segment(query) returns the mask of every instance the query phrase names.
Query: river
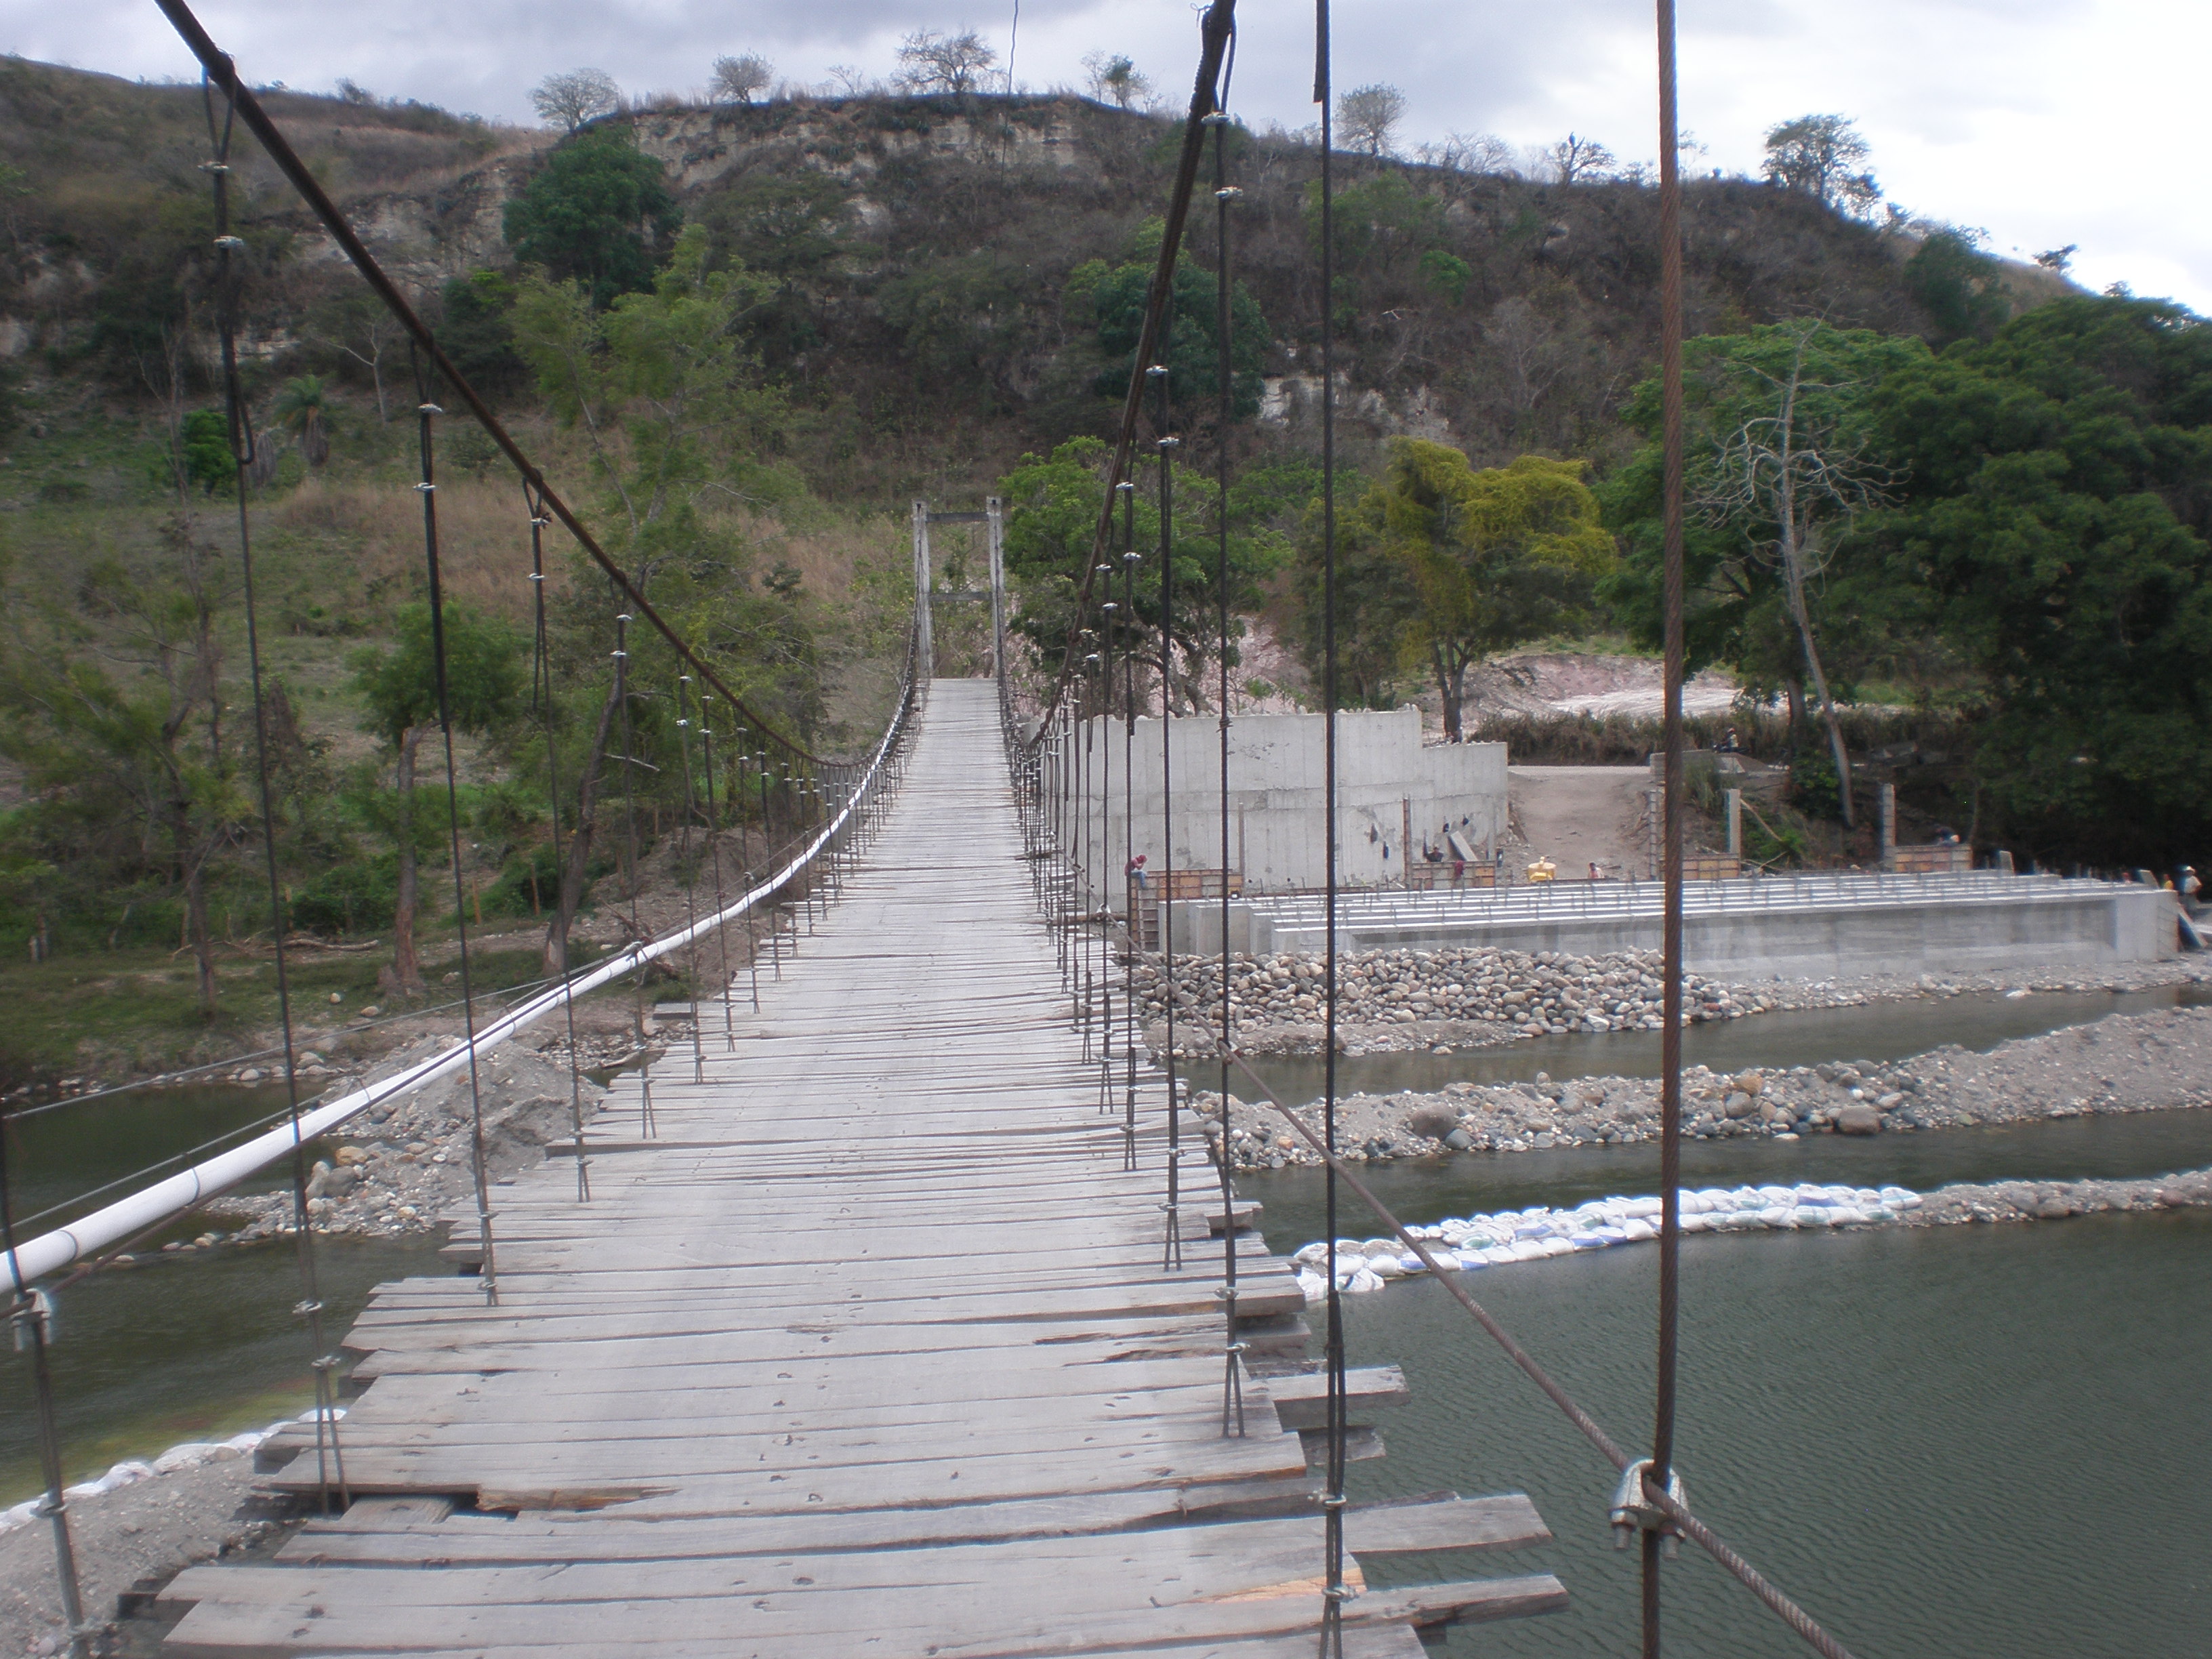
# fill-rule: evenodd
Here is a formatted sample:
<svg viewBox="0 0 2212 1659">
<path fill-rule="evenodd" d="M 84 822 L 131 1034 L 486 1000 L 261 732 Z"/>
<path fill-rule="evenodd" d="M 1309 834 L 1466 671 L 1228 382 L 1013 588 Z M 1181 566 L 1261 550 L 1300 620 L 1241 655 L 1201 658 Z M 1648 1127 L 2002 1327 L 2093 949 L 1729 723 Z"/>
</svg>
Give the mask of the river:
<svg viewBox="0 0 2212 1659">
<path fill-rule="evenodd" d="M 2199 1656 L 2212 1624 L 2212 1576 L 2200 1540 L 2212 1480 L 2206 1397 L 2212 1370 L 2212 1217 L 2198 1212 L 2000 1227 L 1690 1237 L 1686 1243 L 1681 1462 L 1693 1502 L 1867 1659 L 1944 1655 Z M 1573 1597 L 1563 1616 L 1455 1634 L 1449 1650 L 1460 1655 L 1624 1655 L 1635 1651 L 1635 1558 L 1612 1553 L 1604 1522 L 1610 1471 L 1433 1285 L 1410 1282 L 1346 1304 L 1354 1364 L 1402 1364 L 1414 1402 L 1378 1415 L 1390 1455 L 1352 1467 L 1356 1498 L 1434 1490 L 1529 1492 L 1559 1538 L 1518 1556 L 1382 1565 L 1376 1578 L 1556 1570 Z M 63 1294 L 55 1358 L 70 1476 L 298 1411 L 311 1397 L 293 1252 L 276 1244 L 173 1255 L 95 1275 Z M 1685 1148 L 1686 1178 L 1698 1184 L 1804 1178 L 1925 1188 L 1967 1178 L 2141 1176 L 2212 1163 L 2212 1114 L 2173 1112 L 1869 1139 L 1695 1143 Z M 1474 1291 L 1628 1444 L 1648 1438 L 1656 1251 L 1638 1247 L 1474 1275 Z M 1884 1057 L 1952 1040 L 1975 1048 L 2099 1013 L 2174 1000 L 2167 992 L 2132 998 L 1954 999 L 1747 1019 L 1689 1030 L 1691 1059 L 1723 1066 Z M 275 1091 L 167 1092 L 11 1124 L 20 1212 L 276 1108 Z M 1370 1166 L 1364 1172 L 1407 1220 L 1656 1189 L 1656 1147 L 1646 1145 Z M 1773 1619 L 1692 1550 L 1669 1572 L 1670 1652 L 1718 1659 L 1803 1651 Z M 1347 1063 L 1345 1085 L 1382 1092 L 1417 1080 L 1356 1080 L 1352 1067 L 1385 1062 L 1518 1064 L 1533 1071 L 1636 1073 L 1642 1038 L 1541 1039 L 1452 1055 L 1368 1056 Z M 432 1239 L 319 1243 L 333 1341 L 380 1279 L 445 1271 Z M 1273 1247 L 1285 1252 L 1322 1235 L 1319 1177 L 1292 1170 L 1245 1180 Z M 0 1503 L 27 1496 L 36 1483 L 27 1368 L 0 1362 Z M 1560 1043 L 1589 1044 L 1586 1063 L 1554 1051 Z M 1373 1233 L 1347 1206 L 1345 1232 Z"/>
<path fill-rule="evenodd" d="M 1684 1241 L 1680 1464 L 1692 1500 L 1711 1523 L 1866 1659 L 1948 1655 L 2202 1659 L 2212 1626 L 2212 1572 L 2202 1544 L 2212 1470 L 2206 1387 L 2212 1377 L 2212 1216 L 2197 1211 L 2024 1225 L 1692 1237 Z M 1528 1492 L 1557 1536 L 1554 1545 L 1505 1557 L 1384 1565 L 1376 1579 L 1553 1570 L 1570 1588 L 1565 1614 L 1454 1634 L 1449 1653 L 1534 1656 L 1633 1653 L 1638 1616 L 1635 1555 L 1614 1553 L 1604 1521 L 1612 1470 L 1435 1284 L 1410 1280 L 1345 1303 L 1351 1363 L 1402 1364 L 1413 1403 L 1375 1413 L 1389 1455 L 1350 1468 L 1354 1500 L 1437 1490 Z M 2145 1174 L 2212 1163 L 2212 1114 L 2190 1111 L 1881 1138 L 1692 1145 L 1684 1150 L 1686 1181 L 1798 1179 L 1929 1186 L 1952 1178 Z M 1649 1444 L 1656 1249 L 1635 1247 L 1468 1275 L 1470 1290 L 1625 1445 Z M 1408 1223 L 1502 1207 L 1656 1190 L 1656 1147 L 1645 1146 L 1369 1166 L 1361 1176 Z M 1736 1659 L 1805 1652 L 1796 1637 L 1692 1548 L 1667 1574 L 1671 1654 Z M 1245 1179 L 1276 1251 L 1325 1236 L 1319 1175 L 1296 1170 Z M 1346 1190 L 1340 1218 L 1348 1236 L 1376 1231 Z"/>
</svg>

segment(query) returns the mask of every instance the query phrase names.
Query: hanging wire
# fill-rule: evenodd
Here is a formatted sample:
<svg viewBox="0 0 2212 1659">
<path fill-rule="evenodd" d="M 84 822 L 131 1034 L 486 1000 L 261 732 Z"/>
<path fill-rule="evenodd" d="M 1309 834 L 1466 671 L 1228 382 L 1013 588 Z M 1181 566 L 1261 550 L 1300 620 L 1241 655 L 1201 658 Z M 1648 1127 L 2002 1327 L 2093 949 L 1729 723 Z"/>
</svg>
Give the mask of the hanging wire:
<svg viewBox="0 0 2212 1659">
<path fill-rule="evenodd" d="M 1126 1085 L 1124 1108 L 1124 1168 L 1133 1171 L 1138 1168 L 1137 1113 L 1139 1013 L 1134 971 L 1150 918 L 1139 909 L 1150 910 L 1148 892 L 1134 849 L 1133 756 L 1142 634 L 1134 611 L 1134 573 L 1141 556 L 1134 544 L 1134 483 L 1125 479 L 1115 486 L 1122 505 L 1122 604 L 1129 635 L 1125 657 L 1124 787 L 1124 885 L 1129 919 L 1127 949 L 1125 952 Z"/>
<path fill-rule="evenodd" d="M 1159 514 L 1159 647 L 1162 684 L 1162 839 L 1158 915 L 1165 1027 L 1162 1064 L 1165 1073 L 1167 1135 L 1164 1270 L 1180 1270 L 1183 1265 L 1180 1224 L 1181 1105 L 1176 1058 L 1175 957 L 1172 927 L 1175 894 L 1172 672 L 1173 659 L 1173 460 L 1180 442 L 1171 433 L 1170 373 L 1165 364 L 1153 364 L 1144 371 L 1158 390 L 1156 419 Z"/>
<path fill-rule="evenodd" d="M 726 908 L 720 853 L 720 836 L 714 792 L 716 769 L 713 748 L 714 733 L 708 710 L 710 694 L 702 693 L 700 699 L 708 843 L 716 895 L 717 914 Z M 720 968 L 721 997 L 726 1049 L 735 1051 L 733 1017 L 731 1003 L 733 978 L 728 959 L 728 927 L 725 925 L 716 929 Z"/>
<path fill-rule="evenodd" d="M 340 1504 L 350 1503 L 337 1437 L 334 1374 L 341 1357 L 326 1348 L 318 1267 L 309 1210 L 307 1164 L 300 1126 L 301 1102 L 286 943 L 285 909 L 277 854 L 248 495 L 255 441 L 238 366 L 236 345 L 239 280 L 234 256 L 244 245 L 229 229 L 229 154 L 235 107 L 228 99 L 218 126 L 213 85 L 203 76 L 203 102 L 214 155 L 206 165 L 213 187 L 218 325 L 228 438 L 233 453 L 242 587 L 253 716 L 258 800 L 272 933 L 287 1107 L 293 1131 L 291 1157 L 296 1261 L 301 1295 L 292 1311 L 307 1324 L 315 1386 L 318 1495 L 324 1513 L 331 1513 L 333 1474 Z"/>
<path fill-rule="evenodd" d="M 1233 28 L 1216 111 L 1206 118 L 1213 129 L 1217 258 L 1216 329 L 1218 407 L 1216 448 L 1218 558 L 1217 579 L 1219 750 L 1220 945 L 1220 1134 L 1217 1160 L 1224 1239 L 1224 1360 L 1223 1434 L 1245 1432 L 1240 1357 L 1245 1347 L 1238 1340 L 1237 1225 L 1231 1134 L 1234 1127 L 1229 1072 L 1234 1047 L 1231 966 L 1231 739 L 1230 597 L 1230 434 L 1235 417 L 1234 368 L 1231 355 L 1232 282 L 1230 243 L 1230 208 L 1237 193 L 1226 183 L 1227 92 L 1234 65 L 1235 37 Z"/>
<path fill-rule="evenodd" d="M 532 586 L 533 612 L 532 709 L 538 718 L 546 754 L 551 843 L 556 885 L 555 903 L 557 918 L 567 871 L 562 853 L 560 790 L 544 563 L 543 529 L 550 520 L 526 483 L 523 493 L 531 530 Z M 581 1058 L 575 1019 L 574 998 L 563 1002 L 571 1077 L 571 1120 L 578 1202 L 589 1201 L 590 1189 L 581 1093 Z M 561 957 L 557 967 L 564 979 L 569 972 L 568 929 L 556 922 Z"/>
<path fill-rule="evenodd" d="M 436 507 L 434 466 L 434 420 L 443 410 L 431 399 L 432 383 L 425 366 L 415 356 L 421 477 L 416 488 L 422 498 L 434 684 L 445 760 L 449 852 L 453 869 L 464 1024 L 467 1043 L 471 1131 L 471 1166 L 480 1233 L 483 1290 L 488 1303 L 498 1300 L 495 1255 L 483 1124 L 480 1066 L 477 1053 L 467 927 L 467 897 L 464 872 Z"/>
<path fill-rule="evenodd" d="M 617 645 L 613 656 L 616 701 L 618 708 L 623 763 L 622 774 L 623 789 L 627 893 L 632 939 L 644 939 L 637 901 L 641 883 L 635 813 L 635 773 L 640 763 L 635 754 L 635 728 L 628 678 L 627 627 L 634 617 L 627 611 L 617 614 Z M 651 1139 L 655 1133 L 652 1095 L 651 1056 L 646 1034 L 644 1003 L 647 966 L 641 962 L 633 985 L 633 1021 L 641 1054 L 641 1135 Z"/>
<path fill-rule="evenodd" d="M 677 725 L 680 759 L 684 777 L 684 813 L 679 836 L 678 868 L 683 878 L 687 924 L 696 927 L 690 857 L 690 828 L 696 809 L 689 737 L 690 724 L 687 697 L 692 677 L 679 673 L 677 693 Z M 699 947 L 696 939 L 689 950 L 695 1085 L 704 1083 L 702 1024 L 699 1011 Z"/>
<path fill-rule="evenodd" d="M 1662 436 L 1662 570 L 1664 807 L 1662 837 L 1662 1225 L 1660 1241 L 1654 1451 L 1644 1481 L 1647 1498 L 1679 1491 L 1674 1465 L 1679 1364 L 1681 1089 L 1683 978 L 1684 775 L 1682 687 L 1684 673 L 1684 442 L 1682 257 L 1674 0 L 1656 0 L 1660 120 Z M 1662 1545 L 1672 1548 L 1671 1527 L 1648 1524 L 1641 1528 L 1641 1600 L 1644 1659 L 1660 1659 Z"/>
<path fill-rule="evenodd" d="M 1320 1650 L 1322 1659 L 1342 1659 L 1345 1550 L 1343 1523 L 1346 1430 L 1346 1358 L 1341 1288 L 1337 1269 L 1338 1194 L 1335 1158 L 1338 1024 L 1337 937 L 1338 917 L 1336 546 L 1334 486 L 1334 348 L 1333 106 L 1330 0 L 1316 0 L 1316 41 L 1314 100 L 1320 105 L 1320 258 L 1322 474 L 1324 796 L 1325 839 L 1324 918 L 1324 1130 L 1328 1161 L 1325 1199 L 1328 1255 L 1327 1320 L 1324 1358 L 1328 1378 L 1326 1471 L 1324 1497 L 1324 1585 Z"/>
</svg>

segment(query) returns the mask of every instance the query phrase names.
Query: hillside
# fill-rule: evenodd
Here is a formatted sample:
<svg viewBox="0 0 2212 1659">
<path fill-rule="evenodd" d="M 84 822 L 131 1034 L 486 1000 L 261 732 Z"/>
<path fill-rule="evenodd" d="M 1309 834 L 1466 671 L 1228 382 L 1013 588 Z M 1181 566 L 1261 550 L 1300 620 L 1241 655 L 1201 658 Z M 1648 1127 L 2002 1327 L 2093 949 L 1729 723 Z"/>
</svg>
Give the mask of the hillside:
<svg viewBox="0 0 2212 1659">
<path fill-rule="evenodd" d="M 666 167 L 687 220 L 708 228 L 718 253 L 774 278 L 780 292 L 754 343 L 805 413 L 790 457 L 817 488 L 889 505 L 916 493 L 981 490 L 1023 453 L 1105 427 L 1114 405 L 1096 386 L 1106 368 L 1085 283 L 1149 252 L 1178 138 L 1174 122 L 1064 97 L 1008 99 L 878 98 L 650 110 L 614 118 Z M 1533 448 L 1608 460 L 1625 447 L 1617 411 L 1651 362 L 1656 336 L 1656 192 L 1634 182 L 1542 185 L 1514 177 L 1340 156 L 1338 214 L 1346 391 L 1353 436 L 1404 431 L 1449 441 L 1482 463 Z M 0 66 L 0 160 L 18 169 L 11 257 L 0 276 L 0 352 L 24 370 L 25 391 L 94 379 L 112 393 L 143 392 L 164 336 L 205 326 L 191 274 L 206 221 L 200 94 L 10 60 Z M 501 231 L 505 204 L 543 161 L 548 135 L 499 129 L 423 107 L 272 93 L 270 109 L 429 312 L 451 278 L 513 264 Z M 1811 312 L 1842 325 L 1928 333 L 1935 327 L 1905 273 L 1915 243 L 1757 183 L 1693 180 L 1686 196 L 1690 331 L 1723 331 Z M 1231 144 L 1235 269 L 1265 321 L 1260 431 L 1297 445 L 1311 411 L 1316 328 L 1310 198 L 1319 158 L 1307 143 L 1236 129 Z M 370 378 L 329 319 L 357 285 L 260 158 L 241 157 L 242 228 L 257 256 L 247 297 L 249 349 L 264 380 L 315 369 L 368 393 Z M 1193 258 L 1212 263 L 1211 213 L 1194 216 Z"/>
</svg>

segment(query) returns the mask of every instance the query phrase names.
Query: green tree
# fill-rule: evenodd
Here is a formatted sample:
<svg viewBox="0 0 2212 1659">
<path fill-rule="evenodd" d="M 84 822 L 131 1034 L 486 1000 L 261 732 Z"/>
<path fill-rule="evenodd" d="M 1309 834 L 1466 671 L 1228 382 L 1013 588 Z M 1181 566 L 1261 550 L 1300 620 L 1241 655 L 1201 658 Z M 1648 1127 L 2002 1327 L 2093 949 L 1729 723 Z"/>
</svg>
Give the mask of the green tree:
<svg viewBox="0 0 2212 1659">
<path fill-rule="evenodd" d="M 2003 325 L 1988 343 L 1964 345 L 1911 363 L 1878 386 L 1872 410 L 1885 447 L 1905 480 L 1881 530 L 1898 584 L 1927 598 L 1927 621 L 1953 640 L 1984 676 L 1995 710 L 1976 764 L 1984 796 L 2042 850 L 2101 863 L 2166 864 L 2201 854 L 2212 799 L 2206 732 L 2212 728 L 2212 325 L 2168 301 L 2080 296 L 2057 300 Z"/>
<path fill-rule="evenodd" d="M 530 371 L 515 349 L 512 314 L 519 290 L 514 279 L 499 271 L 483 270 L 448 279 L 441 291 L 442 314 L 435 331 L 438 342 L 456 369 L 481 393 L 492 398 L 513 394 L 527 381 Z"/>
<path fill-rule="evenodd" d="M 998 486 L 1007 507 L 1006 564 L 1020 600 L 1013 628 L 1030 641 L 1048 671 L 1056 671 L 1073 624 L 1075 598 L 1104 497 L 1108 447 L 1088 437 L 1068 441 L 1043 459 L 1030 454 Z M 1178 465 L 1174 474 L 1172 648 L 1166 653 L 1177 711 L 1206 708 L 1214 695 L 1211 684 L 1221 659 L 1218 623 L 1219 494 L 1212 479 Z M 1231 497 L 1230 603 L 1232 613 L 1252 611 L 1262 601 L 1266 580 L 1285 562 L 1289 545 L 1279 528 L 1282 502 L 1264 494 Z M 1157 476 L 1143 469 L 1134 495 L 1134 545 L 1142 556 L 1136 569 L 1133 611 L 1116 611 L 1116 627 L 1138 629 L 1135 646 L 1150 673 L 1160 670 L 1161 583 Z M 1109 599 L 1122 602 L 1119 538 L 1109 559 L 1116 574 L 1093 587 L 1093 629 L 1098 628 L 1097 606 Z M 1229 665 L 1238 660 L 1232 636 Z"/>
<path fill-rule="evenodd" d="M 784 401 L 763 386 L 749 337 L 752 319 L 775 297 L 773 285 L 738 266 L 708 270 L 707 234 L 696 226 L 684 231 L 651 292 L 621 295 L 604 312 L 580 283 L 526 279 L 514 307 L 515 342 L 556 420 L 584 436 L 598 492 L 593 527 L 636 583 L 742 696 L 759 699 L 804 739 L 822 708 L 812 638 L 792 599 L 750 588 L 748 552 L 732 533 L 701 513 L 710 499 L 767 511 L 804 493 L 785 470 L 765 459 L 786 426 Z M 574 823 L 544 951 L 549 972 L 566 967 L 568 931 L 585 890 L 598 829 L 596 810 L 610 740 L 624 710 L 610 675 L 580 757 L 563 762 L 563 778 L 575 781 Z M 563 624 L 574 660 L 604 672 L 604 579 L 580 565 L 571 592 L 581 598 Z M 639 721 L 659 649 L 641 629 L 631 632 L 630 720 Z"/>
<path fill-rule="evenodd" d="M 94 890 L 74 896 L 81 906 L 98 902 L 106 886 L 125 886 L 143 874 L 159 878 L 181 897 L 202 1014 L 212 1017 L 218 1003 L 207 890 L 211 864 L 249 821 L 248 803 L 237 781 L 236 733 L 224 720 L 222 644 L 216 621 L 232 595 L 229 567 L 182 512 L 165 528 L 158 556 L 141 562 L 104 558 L 82 573 L 66 609 L 46 586 L 13 580 L 12 560 L 0 561 L 9 647 L 0 655 L 0 752 L 21 768 L 31 823 L 17 826 L 51 863 L 96 875 Z"/>
<path fill-rule="evenodd" d="M 1182 409 L 1217 410 L 1220 346 L 1217 276 L 1193 264 L 1179 261 L 1174 273 L 1164 342 L 1156 345 L 1153 361 L 1167 364 L 1173 394 Z M 1071 273 L 1069 303 L 1079 305 L 1086 291 L 1097 331 L 1097 345 L 1110 362 L 1093 383 L 1099 394 L 1125 398 L 1155 268 L 1152 263 L 1133 261 L 1108 270 L 1094 264 Z M 1248 420 L 1258 412 L 1271 332 L 1257 302 L 1241 283 L 1231 289 L 1229 351 L 1235 419 Z"/>
<path fill-rule="evenodd" d="M 187 412 L 178 433 L 182 468 L 188 481 L 208 495 L 229 494 L 236 480 L 236 463 L 230 446 L 227 418 L 221 410 L 202 410 Z M 170 469 L 166 466 L 159 471 L 166 474 Z"/>
<path fill-rule="evenodd" d="M 1920 341 L 1796 321 L 1688 341 L 1685 349 L 1686 490 L 1692 508 L 1685 528 L 1686 645 L 1691 668 L 1724 662 L 1754 691 L 1785 694 L 1794 732 L 1802 721 L 1809 679 L 1824 709 L 1848 693 L 1858 672 L 1911 634 L 1911 596 L 1899 593 L 1869 546 L 1850 532 L 1891 468 L 1869 416 L 1869 398 L 1885 378 L 1929 356 Z M 1601 487 L 1607 522 L 1622 538 L 1626 559 L 1604 591 L 1640 643 L 1660 644 L 1662 568 L 1660 394 L 1656 378 L 1634 389 L 1626 417 L 1649 441 Z M 1831 746 L 1841 741 L 1831 720 Z"/>
<path fill-rule="evenodd" d="M 1856 216 L 1866 216 L 1881 199 L 1881 192 L 1873 175 L 1862 166 L 1871 155 L 1870 148 L 1849 119 L 1839 114 L 1810 114 L 1777 125 L 1765 134 L 1764 170 L 1769 182 L 1814 198 L 1823 204 Z"/>
<path fill-rule="evenodd" d="M 401 611 L 393 647 L 358 653 L 353 663 L 353 686 L 369 710 L 365 727 L 380 740 L 393 764 L 387 830 L 398 854 L 398 878 L 392 962 L 379 971 L 380 984 L 387 993 L 413 997 L 423 994 L 416 941 L 419 859 L 437 840 L 435 816 L 417 812 L 416 755 L 422 739 L 439 728 L 437 673 L 430 610 L 418 604 Z M 454 731 L 484 735 L 514 717 L 521 694 L 521 642 L 506 625 L 448 602 L 442 615 L 447 702 Z"/>
<path fill-rule="evenodd" d="M 621 294 L 650 290 L 655 269 L 683 225 L 683 216 L 660 161 L 641 152 L 628 127 L 611 127 L 583 133 L 556 148 L 545 164 L 504 210 L 503 234 L 520 263 L 543 267 L 556 281 L 575 280 L 584 284 L 595 305 L 605 309 Z"/>
<path fill-rule="evenodd" d="M 295 437 L 309 467 L 319 467 L 328 461 L 331 404 L 321 377 L 311 374 L 300 376 L 284 385 L 271 405 L 271 413 L 280 428 Z"/>
<path fill-rule="evenodd" d="M 1117 107 L 1126 110 L 1150 97 L 1152 88 L 1149 78 L 1143 75 L 1127 54 L 1093 51 L 1082 58 L 1091 96 L 1102 101 L 1110 100 Z"/>
<path fill-rule="evenodd" d="M 1351 519 L 1365 539 L 1400 562 L 1420 601 L 1408 620 L 1403 642 L 1406 651 L 1426 659 L 1442 698 L 1445 736 L 1462 741 L 1464 680 L 1468 668 L 1500 651 L 1579 625 L 1586 617 L 1593 583 L 1608 570 L 1613 557 L 1613 540 L 1601 526 L 1598 501 L 1582 481 L 1584 463 L 1523 455 L 1504 468 L 1474 470 L 1463 453 L 1434 442 L 1398 436 L 1389 441 L 1384 472 L 1355 503 Z"/>
<path fill-rule="evenodd" d="M 1931 232 L 1904 266 L 1905 287 L 1929 315 L 1938 344 L 1959 339 L 1986 339 L 2011 316 L 2011 304 L 2002 285 L 2001 266 L 1976 246 L 1968 234 L 1946 228 Z"/>
</svg>

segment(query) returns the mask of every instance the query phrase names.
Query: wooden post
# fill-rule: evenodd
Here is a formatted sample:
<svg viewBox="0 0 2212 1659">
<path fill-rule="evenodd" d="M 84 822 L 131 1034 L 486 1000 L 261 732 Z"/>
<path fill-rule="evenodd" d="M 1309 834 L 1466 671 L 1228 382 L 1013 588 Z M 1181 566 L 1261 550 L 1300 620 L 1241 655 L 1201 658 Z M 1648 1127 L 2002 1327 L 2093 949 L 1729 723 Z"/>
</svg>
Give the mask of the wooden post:
<svg viewBox="0 0 2212 1659">
<path fill-rule="evenodd" d="M 1411 850 L 1411 816 L 1409 798 L 1401 798 L 1401 884 L 1410 891 L 1412 885 L 1413 855 Z"/>
<path fill-rule="evenodd" d="M 1740 860 L 1742 856 L 1742 791 L 1737 788 L 1724 791 L 1727 807 L 1727 852 L 1730 857 Z"/>
<path fill-rule="evenodd" d="M 992 667 L 994 679 L 1005 674 L 1004 654 L 1006 634 L 1005 574 L 1003 551 L 1004 515 L 1000 497 L 987 498 L 987 513 L 992 639 Z"/>
<path fill-rule="evenodd" d="M 1893 868 L 1896 863 L 1896 812 L 1895 786 L 1893 782 L 1882 782 L 1878 787 L 1879 837 L 1878 852 L 1879 867 L 1887 870 Z"/>
<path fill-rule="evenodd" d="M 1662 790 L 1649 788 L 1646 792 L 1647 804 L 1647 854 L 1650 880 L 1658 880 L 1661 874 L 1662 848 Z"/>
<path fill-rule="evenodd" d="M 933 580 L 927 501 L 915 501 L 913 505 L 913 551 L 919 634 L 918 674 L 924 682 L 933 677 L 933 648 L 930 592 Z"/>
</svg>

